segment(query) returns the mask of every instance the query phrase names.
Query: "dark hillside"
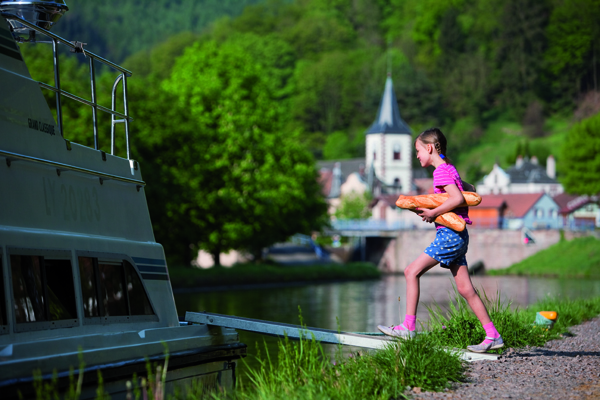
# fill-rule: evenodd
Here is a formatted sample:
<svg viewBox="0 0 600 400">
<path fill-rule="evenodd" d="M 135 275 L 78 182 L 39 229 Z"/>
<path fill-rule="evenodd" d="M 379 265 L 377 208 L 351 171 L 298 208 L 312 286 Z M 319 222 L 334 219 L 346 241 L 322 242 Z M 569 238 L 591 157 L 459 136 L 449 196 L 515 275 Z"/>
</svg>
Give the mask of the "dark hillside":
<svg viewBox="0 0 600 400">
<path fill-rule="evenodd" d="M 146 50 L 180 32 L 190 32 L 199 33 L 213 21 L 224 16 L 234 17 L 240 14 L 247 5 L 258 3 L 263 0 L 105 0 L 101 1 L 79 0 L 67 0 L 69 10 L 52 30 L 67 39 L 88 43 L 87 48 L 104 57 L 119 63 L 129 56 L 141 50 Z"/>
</svg>

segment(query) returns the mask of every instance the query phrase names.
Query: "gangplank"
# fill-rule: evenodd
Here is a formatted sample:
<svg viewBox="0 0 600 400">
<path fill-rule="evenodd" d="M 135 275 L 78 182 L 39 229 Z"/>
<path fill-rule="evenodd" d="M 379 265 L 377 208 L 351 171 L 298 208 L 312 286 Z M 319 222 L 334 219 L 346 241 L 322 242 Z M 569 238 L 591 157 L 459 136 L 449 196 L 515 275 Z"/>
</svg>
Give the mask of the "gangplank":
<svg viewBox="0 0 600 400">
<path fill-rule="evenodd" d="M 395 341 L 391 338 L 383 335 L 370 335 L 337 331 L 269 321 L 232 316 L 206 312 L 186 312 L 185 321 L 194 323 L 218 326 L 263 334 L 271 336 L 282 337 L 286 336 L 291 339 L 312 338 L 322 343 L 351 346 L 372 349 L 382 349 Z M 460 349 L 447 349 L 459 353 L 462 359 L 468 361 L 497 360 L 500 356 L 496 354 L 470 352 Z"/>
</svg>

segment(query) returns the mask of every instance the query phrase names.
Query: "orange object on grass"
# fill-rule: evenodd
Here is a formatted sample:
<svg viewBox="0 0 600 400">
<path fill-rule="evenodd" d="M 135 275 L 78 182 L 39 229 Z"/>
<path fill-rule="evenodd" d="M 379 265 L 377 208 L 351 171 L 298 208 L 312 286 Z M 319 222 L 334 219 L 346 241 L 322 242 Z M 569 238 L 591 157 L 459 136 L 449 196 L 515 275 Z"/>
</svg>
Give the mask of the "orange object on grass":
<svg viewBox="0 0 600 400">
<path fill-rule="evenodd" d="M 540 311 L 539 314 L 548 319 L 553 321 L 556 320 L 557 316 L 557 312 L 553 311 Z"/>
</svg>

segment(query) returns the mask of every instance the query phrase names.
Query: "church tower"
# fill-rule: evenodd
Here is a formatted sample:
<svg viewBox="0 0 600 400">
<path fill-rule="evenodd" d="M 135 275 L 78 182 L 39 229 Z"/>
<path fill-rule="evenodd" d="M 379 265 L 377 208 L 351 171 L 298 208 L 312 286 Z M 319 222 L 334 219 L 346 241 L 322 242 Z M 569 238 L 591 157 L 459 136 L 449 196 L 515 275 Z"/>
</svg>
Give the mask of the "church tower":
<svg viewBox="0 0 600 400">
<path fill-rule="evenodd" d="M 411 166 L 412 148 L 412 139 L 410 127 L 401 118 L 391 78 L 388 74 L 384 91 L 376 119 L 366 132 L 366 168 L 373 170 L 378 179 L 389 187 L 394 187 L 399 193 L 406 193 L 412 190 L 412 170 Z"/>
</svg>

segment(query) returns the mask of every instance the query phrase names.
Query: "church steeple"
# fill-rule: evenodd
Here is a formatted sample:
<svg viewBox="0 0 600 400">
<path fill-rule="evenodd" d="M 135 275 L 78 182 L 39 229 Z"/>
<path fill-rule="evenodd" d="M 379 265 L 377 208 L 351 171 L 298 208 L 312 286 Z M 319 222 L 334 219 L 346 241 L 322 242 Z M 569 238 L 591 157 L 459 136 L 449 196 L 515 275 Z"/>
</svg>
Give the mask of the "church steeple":
<svg viewBox="0 0 600 400">
<path fill-rule="evenodd" d="M 412 155 L 412 137 L 410 128 L 400 116 L 391 76 L 389 72 L 376 120 L 366 132 L 365 157 L 366 166 L 371 170 L 380 182 L 390 190 L 402 193 L 409 193 L 412 187 L 412 169 L 411 165 Z"/>
<path fill-rule="evenodd" d="M 366 132 L 366 134 L 406 134 L 411 135 L 411 130 L 404 120 L 402 120 L 397 103 L 396 96 L 393 89 L 393 84 L 391 74 L 388 73 L 384 91 L 377 116 L 374 122 Z"/>
</svg>

